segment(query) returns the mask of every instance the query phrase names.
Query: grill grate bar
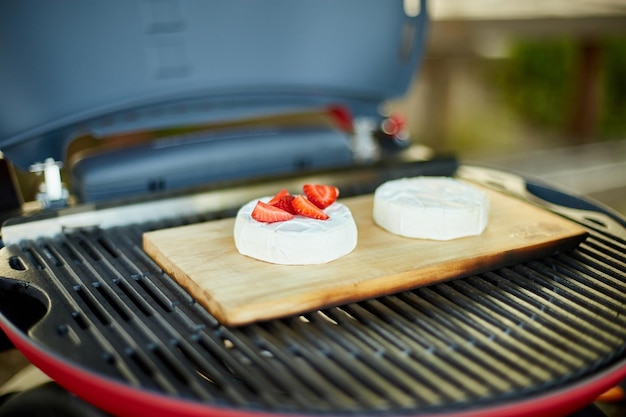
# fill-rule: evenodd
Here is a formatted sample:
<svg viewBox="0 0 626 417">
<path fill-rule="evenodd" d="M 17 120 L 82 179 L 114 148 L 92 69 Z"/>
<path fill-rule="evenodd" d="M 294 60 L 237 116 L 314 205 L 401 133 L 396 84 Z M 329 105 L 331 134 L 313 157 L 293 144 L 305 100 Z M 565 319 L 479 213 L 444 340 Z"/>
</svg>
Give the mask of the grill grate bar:
<svg viewBox="0 0 626 417">
<path fill-rule="evenodd" d="M 386 357 L 362 343 L 358 339 L 350 337 L 349 333 L 342 333 L 341 337 L 337 337 L 330 327 L 336 324 L 329 324 L 328 316 L 321 312 L 309 316 L 310 323 L 308 331 L 298 333 L 299 338 L 305 337 L 311 346 L 327 356 L 345 371 L 350 377 L 360 381 L 367 389 L 361 396 L 369 396 L 376 395 L 377 404 L 390 405 L 406 408 L 415 405 L 416 397 L 420 398 L 419 391 L 415 392 L 406 379 L 403 372 Z M 419 384 L 417 380 L 412 383 Z"/>
<path fill-rule="evenodd" d="M 548 274 L 555 274 L 551 268 L 548 273 L 541 273 L 545 268 L 541 263 L 533 263 L 534 269 L 524 265 L 519 265 L 510 270 L 505 270 L 501 277 L 496 278 L 499 285 L 508 285 L 507 280 L 516 284 L 525 291 L 531 292 L 544 300 L 541 308 L 547 309 L 550 313 L 555 315 L 555 320 L 572 323 L 572 326 L 580 332 L 590 332 L 599 340 L 617 344 L 626 334 L 626 329 L 615 322 L 616 311 L 605 305 L 602 299 L 593 299 L 582 295 L 571 288 L 556 280 L 548 278 Z M 572 306 L 576 306 L 576 312 L 572 312 Z M 591 322 L 594 326 L 588 326 Z"/>
<path fill-rule="evenodd" d="M 290 395 L 294 394 L 306 398 L 311 398 L 310 402 L 315 404 L 312 409 L 319 408 L 325 410 L 330 410 L 339 408 L 348 410 L 357 408 L 358 403 L 352 395 L 336 388 L 337 381 L 325 370 L 319 370 L 314 366 L 320 361 L 307 351 L 303 351 L 300 347 L 295 348 L 283 340 L 275 336 L 273 331 L 269 331 L 262 325 L 253 325 L 242 329 L 242 334 L 258 348 L 262 355 L 280 364 L 282 375 L 288 375 L 295 384 L 291 385 Z"/>
<path fill-rule="evenodd" d="M 385 386 L 377 379 L 377 375 L 357 361 L 355 357 L 339 348 L 335 348 L 328 340 L 318 340 L 309 333 L 315 328 L 309 324 L 305 328 L 292 320 L 282 320 L 267 323 L 268 328 L 273 334 L 278 336 L 289 348 L 292 353 L 310 362 L 316 371 L 321 373 L 334 388 L 342 391 L 344 395 L 354 398 L 355 403 L 370 409 L 384 409 L 389 404 L 385 398 Z"/>
<path fill-rule="evenodd" d="M 443 357 L 448 357 L 450 352 L 458 352 L 463 359 L 456 362 L 452 373 L 447 376 L 465 387 L 471 395 L 485 396 L 493 392 L 505 391 L 512 388 L 513 383 L 498 365 L 494 365 L 494 352 L 488 352 L 482 348 L 475 338 L 460 334 L 452 329 L 455 319 L 435 302 L 433 303 L 426 298 L 419 297 L 413 292 L 399 294 L 396 298 L 381 299 L 381 302 L 393 310 L 405 316 L 409 321 L 411 326 L 415 326 L 431 347 Z"/>
<path fill-rule="evenodd" d="M 30 331 L 34 334 L 44 333 L 46 329 L 57 329 L 57 333 L 68 342 L 62 345 L 60 350 L 69 349 L 76 349 L 77 345 L 90 343 L 97 348 L 96 357 L 91 359 L 93 365 L 102 362 L 107 363 L 107 374 L 111 374 L 110 368 L 115 367 L 116 371 L 113 375 L 122 378 L 134 386 L 140 383 L 136 376 L 138 369 L 133 370 L 131 366 L 117 366 L 121 361 L 122 356 L 112 345 L 107 334 L 111 319 L 107 311 L 100 308 L 92 294 L 83 290 L 84 286 L 78 274 L 71 269 L 62 269 L 62 265 L 48 264 L 44 267 L 41 263 L 41 269 L 46 271 L 45 278 L 54 284 L 49 293 L 50 299 L 62 305 L 68 310 L 67 321 L 62 321 L 50 323 L 46 326 L 36 327 Z M 34 253 L 37 247 L 33 241 L 26 241 L 21 244 L 23 251 Z M 80 260 L 79 265 L 85 264 L 77 253 L 75 258 Z M 94 340 L 86 340 L 91 337 Z"/>
<path fill-rule="evenodd" d="M 580 340 L 581 329 L 589 336 L 594 336 L 595 331 L 579 321 L 576 327 L 572 325 L 573 317 L 554 305 L 548 306 L 523 286 L 513 285 L 502 276 L 494 274 L 486 274 L 486 277 L 490 278 L 501 288 L 506 288 L 506 296 L 499 292 L 495 293 L 498 301 L 512 307 L 510 311 L 518 317 L 518 323 L 526 323 L 525 317 L 531 317 L 530 325 L 523 325 L 522 330 L 541 333 L 543 338 L 554 347 L 560 347 L 558 358 L 571 360 L 568 356 L 564 357 L 564 353 L 572 351 L 571 357 L 579 360 L 570 363 L 574 366 L 582 366 L 579 362 L 592 359 L 602 352 L 606 345 L 589 337 Z M 492 291 L 497 287 L 487 281 L 471 280 L 467 283 L 471 283 L 478 288 L 482 287 Z M 503 270 L 502 275 L 510 276 L 510 272 Z M 567 348 L 562 348 L 568 344 L 572 345 Z"/>
<path fill-rule="evenodd" d="M 579 251 L 586 253 L 595 258 L 600 263 L 606 264 L 624 272 L 624 264 L 626 264 L 626 244 L 620 245 L 605 241 L 596 239 L 594 235 L 590 235 L 579 249 Z"/>
<path fill-rule="evenodd" d="M 508 361 L 514 360 L 516 372 L 521 373 L 521 377 L 533 377 L 533 382 L 549 380 L 552 376 L 562 372 L 569 368 L 580 364 L 580 360 L 576 358 L 563 358 L 551 351 L 552 345 L 550 340 L 544 340 L 544 335 L 531 327 L 537 317 L 510 294 L 502 294 L 488 283 L 489 275 L 485 277 L 471 277 L 468 281 L 451 283 L 456 290 L 455 297 L 464 293 L 484 307 L 479 307 L 467 317 L 461 317 L 462 322 L 469 328 L 475 328 L 488 335 L 489 340 L 494 339 L 496 343 L 490 343 L 497 349 L 505 347 L 504 354 L 508 354 Z M 539 358 L 535 353 L 537 349 L 546 349 L 545 355 Z M 514 359 L 509 356 L 512 351 L 517 353 Z M 498 311 L 499 315 L 494 315 L 492 311 Z"/>
<path fill-rule="evenodd" d="M 561 256 L 557 256 L 551 264 L 551 268 L 560 274 L 552 274 L 560 279 L 569 281 L 571 285 L 576 287 L 587 297 L 597 300 L 601 300 L 606 304 L 619 311 L 624 311 L 623 294 L 604 281 L 604 277 L 600 276 L 592 267 L 587 267 L 582 269 L 574 262 Z"/>
<path fill-rule="evenodd" d="M 428 398 L 428 404 L 451 403 L 475 396 L 475 384 L 468 379 L 464 370 L 465 363 L 456 357 L 446 355 L 445 346 L 436 347 L 436 341 L 426 339 L 426 335 L 416 331 L 412 320 L 388 307 L 379 300 L 370 300 L 360 303 L 341 307 L 361 323 L 356 331 L 363 333 L 367 336 L 375 335 L 390 348 L 398 351 L 398 357 L 406 356 L 411 371 L 420 382 L 428 387 L 428 391 L 422 393 Z"/>
<path fill-rule="evenodd" d="M 569 255 L 562 255 L 557 258 L 569 267 L 576 270 L 583 275 L 590 275 L 593 279 L 598 281 L 598 285 L 602 285 L 604 293 L 610 292 L 616 294 L 623 294 L 626 290 L 626 285 L 618 279 L 626 274 L 626 270 L 605 262 L 598 261 L 597 257 L 593 253 L 582 250 Z M 616 299 L 621 298 L 617 295 Z M 581 265 L 585 265 L 584 269 Z"/>
<path fill-rule="evenodd" d="M 425 313 L 430 311 L 434 319 L 433 328 L 438 328 L 444 338 L 449 340 L 448 348 L 452 348 L 460 351 L 469 358 L 469 363 L 465 365 L 471 374 L 481 374 L 485 384 L 483 396 L 489 392 L 504 392 L 520 389 L 530 383 L 532 378 L 528 375 L 520 372 L 519 368 L 507 356 L 508 352 L 500 350 L 491 340 L 491 335 L 476 325 L 481 319 L 476 315 L 462 317 L 456 314 L 457 305 L 466 301 L 454 294 L 452 299 L 445 296 L 456 292 L 448 285 L 442 285 L 436 288 L 425 288 L 419 291 L 420 298 L 412 294 L 401 297 L 411 304 L 415 305 L 419 304 L 420 310 Z M 459 326 L 465 327 L 462 331 L 458 331 Z"/>
<path fill-rule="evenodd" d="M 423 349 L 421 345 L 416 346 L 406 343 L 406 341 L 383 338 L 374 333 L 369 333 L 364 331 L 363 323 L 356 322 L 356 319 L 340 307 L 324 310 L 323 317 L 329 317 L 332 325 L 319 326 L 324 332 L 323 336 L 343 345 L 345 349 L 355 352 L 365 363 L 379 363 L 377 371 L 385 380 L 402 390 L 405 394 L 421 403 L 430 403 L 439 404 L 445 401 L 451 402 L 455 400 L 455 395 L 447 395 L 449 391 L 458 393 L 459 389 L 453 382 L 451 378 L 447 378 L 439 372 L 435 372 L 430 368 L 418 365 L 418 361 L 411 358 Z M 316 323 L 325 318 L 319 318 L 322 314 L 311 315 L 312 321 Z M 340 335 L 334 330 L 335 326 L 341 326 L 345 331 Z M 445 391 L 437 387 L 441 383 L 446 387 Z M 433 356 L 433 361 L 438 361 L 432 353 L 426 354 Z M 439 383 L 433 383 L 434 378 Z"/>
<path fill-rule="evenodd" d="M 91 257 L 95 257 L 101 261 L 94 265 L 84 263 L 80 264 L 91 270 L 90 274 L 79 274 L 84 277 L 82 286 L 93 300 L 92 310 L 98 306 L 110 306 L 107 310 L 108 322 L 103 328 L 108 331 L 106 335 L 108 340 L 116 340 L 116 346 L 110 349 L 117 352 L 125 352 L 124 356 L 119 357 L 115 365 L 135 369 L 134 373 L 142 383 L 148 385 L 153 384 L 158 388 L 172 394 L 208 399 L 215 398 L 215 392 L 211 393 L 194 382 L 193 372 L 181 365 L 181 361 L 174 355 L 167 343 L 172 340 L 180 340 L 181 336 L 163 321 L 154 322 L 155 311 L 146 299 L 141 304 L 143 308 L 131 308 L 138 303 L 136 295 L 141 294 L 128 283 L 135 279 L 126 280 L 113 266 L 113 259 L 108 259 L 99 252 L 101 248 L 90 243 L 99 240 L 69 235 L 66 243 L 80 255 L 84 255 L 83 251 Z M 78 246 L 71 241 L 74 237 L 74 242 L 79 242 Z M 122 290 L 122 285 L 126 287 L 126 291 Z M 136 294 L 130 299 L 129 294 Z"/>
<path fill-rule="evenodd" d="M 488 303 L 484 309 L 474 307 L 472 310 L 467 310 L 461 315 L 456 308 L 450 307 L 454 320 L 449 323 L 448 333 L 458 333 L 459 326 L 466 334 L 464 338 L 477 344 L 476 348 L 484 352 L 485 360 L 501 373 L 505 373 L 505 378 L 518 385 L 511 386 L 519 389 L 528 386 L 528 381 L 533 382 L 548 380 L 555 373 L 554 369 L 558 370 L 559 363 L 541 358 L 536 358 L 533 351 L 527 350 L 537 343 L 533 334 L 526 334 L 517 326 L 518 321 L 512 320 L 505 306 L 497 304 L 484 295 L 481 295 L 480 303 Z M 434 304 L 449 300 L 451 307 L 456 303 L 468 304 L 470 299 L 448 285 L 436 289 L 444 293 L 429 296 Z M 422 289 L 419 294 L 427 293 L 429 289 Z M 495 380 L 493 384 L 499 386 L 499 381 Z M 510 355 L 515 351 L 515 356 Z"/>
</svg>

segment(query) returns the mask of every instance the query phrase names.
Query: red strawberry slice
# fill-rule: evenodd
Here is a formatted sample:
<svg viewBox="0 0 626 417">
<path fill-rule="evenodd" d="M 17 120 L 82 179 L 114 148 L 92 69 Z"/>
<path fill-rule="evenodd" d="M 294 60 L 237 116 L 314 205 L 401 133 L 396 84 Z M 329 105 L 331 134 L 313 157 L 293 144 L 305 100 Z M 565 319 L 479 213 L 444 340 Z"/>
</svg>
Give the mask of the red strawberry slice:
<svg viewBox="0 0 626 417">
<path fill-rule="evenodd" d="M 297 195 L 293 200 L 292 204 L 296 213 L 306 217 L 322 220 L 326 220 L 330 217 L 325 213 L 318 207 L 310 201 L 303 195 Z"/>
<path fill-rule="evenodd" d="M 288 196 L 291 194 L 284 188 L 276 194 L 267 204 L 273 205 L 286 196 Z"/>
<path fill-rule="evenodd" d="M 256 205 L 251 214 L 254 219 L 260 222 L 269 223 L 284 221 L 294 218 L 294 214 L 292 214 L 277 207 L 268 204 L 261 201 L 258 201 Z"/>
<path fill-rule="evenodd" d="M 272 204 L 270 204 L 292 214 L 297 214 L 293 206 L 293 201 L 295 197 L 291 195 L 285 195 L 282 197 L 277 201 Z"/>
<path fill-rule="evenodd" d="M 303 186 L 303 190 L 309 201 L 310 201 L 314 204 L 321 209 L 323 209 L 329 206 L 336 201 L 339 195 L 339 189 L 333 186 L 320 184 L 306 184 Z"/>
</svg>

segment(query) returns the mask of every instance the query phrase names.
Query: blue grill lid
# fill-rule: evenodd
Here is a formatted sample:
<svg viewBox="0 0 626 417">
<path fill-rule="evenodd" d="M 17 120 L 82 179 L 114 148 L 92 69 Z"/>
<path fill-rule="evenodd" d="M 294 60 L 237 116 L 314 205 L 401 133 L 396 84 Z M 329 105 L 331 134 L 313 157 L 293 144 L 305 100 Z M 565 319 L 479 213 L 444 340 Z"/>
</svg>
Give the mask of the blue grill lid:
<svg viewBox="0 0 626 417">
<path fill-rule="evenodd" d="M 193 1 L 161 0 L 127 1 L 99 1 L 66 0 L 60 2 L 20 0 L 0 4 L 0 151 L 17 166 L 23 168 L 49 157 L 62 161 L 68 144 L 77 134 L 128 131 L 211 122 L 333 104 L 347 104 L 355 115 L 373 113 L 382 101 L 404 94 L 419 64 L 425 41 L 427 21 L 425 0 L 361 0 L 326 0 L 304 1 L 282 0 Z"/>
</svg>

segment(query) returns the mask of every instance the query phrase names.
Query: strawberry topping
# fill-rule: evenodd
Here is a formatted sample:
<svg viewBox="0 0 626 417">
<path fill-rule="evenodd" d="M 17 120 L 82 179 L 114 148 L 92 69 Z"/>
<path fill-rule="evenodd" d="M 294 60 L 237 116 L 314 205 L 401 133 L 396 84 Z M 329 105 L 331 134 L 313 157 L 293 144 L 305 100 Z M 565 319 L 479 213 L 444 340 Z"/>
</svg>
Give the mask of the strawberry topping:
<svg viewBox="0 0 626 417">
<path fill-rule="evenodd" d="M 270 204 L 292 214 L 297 214 L 293 206 L 293 201 L 295 197 L 291 195 L 285 195 L 282 197 L 277 201 L 272 204 Z"/>
<path fill-rule="evenodd" d="M 339 191 L 337 187 L 321 184 L 304 184 L 303 189 L 304 195 L 292 195 L 284 188 L 275 195 L 266 203 L 258 201 L 251 214 L 254 219 L 260 222 L 270 223 L 290 220 L 298 215 L 320 220 L 326 220 L 330 218 L 324 211 L 324 209 L 334 203 L 338 199 Z"/>
<path fill-rule="evenodd" d="M 291 194 L 284 188 L 276 194 L 267 204 L 274 205 L 285 196 L 289 196 Z"/>
<path fill-rule="evenodd" d="M 339 189 L 333 186 L 320 184 L 304 184 L 303 189 L 304 193 L 308 199 L 310 201 L 318 207 L 318 208 L 323 209 L 329 206 L 336 201 L 339 195 Z"/>
<path fill-rule="evenodd" d="M 322 220 L 326 220 L 330 218 L 325 212 L 310 201 L 303 195 L 298 195 L 293 199 L 292 204 L 294 209 L 297 214 L 307 217 Z"/>
<path fill-rule="evenodd" d="M 256 205 L 251 214 L 254 219 L 260 222 L 270 223 L 284 221 L 292 219 L 294 215 L 278 207 L 265 203 L 259 200 Z"/>
</svg>

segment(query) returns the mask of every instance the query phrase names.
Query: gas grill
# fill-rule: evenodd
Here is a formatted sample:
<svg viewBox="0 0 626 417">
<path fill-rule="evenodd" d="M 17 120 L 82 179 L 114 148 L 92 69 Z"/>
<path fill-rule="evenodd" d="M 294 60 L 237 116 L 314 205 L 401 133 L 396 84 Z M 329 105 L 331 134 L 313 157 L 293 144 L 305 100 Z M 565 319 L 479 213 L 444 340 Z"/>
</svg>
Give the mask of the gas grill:
<svg viewBox="0 0 626 417">
<path fill-rule="evenodd" d="M 451 157 L 426 155 L 415 159 L 415 149 L 398 147 L 393 138 L 383 137 L 388 154 L 373 161 L 354 160 L 329 166 L 305 164 L 292 172 L 259 172 L 257 178 L 234 178 L 198 184 L 191 173 L 186 187 L 167 189 L 168 181 L 153 183 L 145 196 L 118 195 L 103 201 L 72 202 L 47 200 L 50 209 L 6 221 L 1 233 L 6 246 L 0 251 L 0 326 L 18 350 L 62 387 L 108 413 L 121 416 L 179 415 L 184 416 L 358 415 L 367 416 L 563 416 L 586 405 L 600 393 L 626 377 L 626 219 L 596 203 L 531 178 L 488 167 L 466 165 Z M 342 198 L 371 193 L 386 180 L 417 175 L 446 175 L 471 181 L 545 208 L 583 226 L 590 235 L 577 247 L 491 271 L 381 297 L 236 327 L 225 327 L 203 308 L 141 249 L 144 232 L 231 217 L 242 204 L 292 182 L 325 181 L 339 185 Z M 181 106 L 141 107 L 141 111 L 103 111 L 97 116 L 82 114 L 53 121 L 3 140 L 0 146 L 17 165 L 49 156 L 57 157 L 68 133 L 80 122 L 80 133 L 105 131 L 140 120 L 149 125 L 153 114 L 173 116 Z M 338 102 L 371 128 L 373 110 L 384 95 L 352 96 L 346 88 L 347 99 L 306 94 L 295 101 L 325 108 Z M 422 40 L 420 25 L 426 25 L 424 3 L 401 32 L 413 39 L 411 58 L 399 64 L 407 78 L 417 63 Z M 400 7 L 400 23 L 416 10 L 396 2 L 365 2 L 370 13 Z M 198 142 L 195 133 L 172 141 L 195 150 L 212 140 Z M 186 117 L 197 117 L 196 110 L 221 108 L 212 100 L 187 108 Z M 274 103 L 290 103 L 286 94 L 259 112 L 264 116 L 286 109 Z M 159 74 L 172 77 L 187 67 L 170 62 Z M 155 27 L 167 34 L 180 28 L 176 22 L 161 20 Z M 137 166 L 130 176 L 145 175 Z M 398 75 L 388 68 L 384 79 Z M 230 129 L 225 140 L 237 141 Z M 102 160 L 89 161 L 101 169 Z M 105 130 L 102 117 L 111 122 Z M 231 112 L 238 105 L 227 102 Z"/>
<path fill-rule="evenodd" d="M 146 231 L 215 219 L 233 214 L 232 210 L 204 212 L 121 226 L 70 229 L 52 236 L 24 239 L 3 249 L 1 302 L 5 328 L 16 345 L 33 361 L 62 385 L 104 409 L 119 415 L 154 415 L 157 411 L 174 415 L 290 413 L 300 415 L 556 415 L 579 407 L 625 376 L 624 353 L 626 334 L 626 268 L 624 222 L 602 213 L 565 207 L 564 211 L 584 214 L 573 217 L 588 229 L 590 236 L 576 249 L 494 271 L 379 298 L 234 328 L 221 326 L 142 251 L 141 236 Z M 491 183 L 508 175 L 483 168 L 462 166 L 456 172 L 469 178 L 490 178 Z M 424 173 L 429 164 L 418 163 L 396 168 L 383 176 Z"/>
</svg>

